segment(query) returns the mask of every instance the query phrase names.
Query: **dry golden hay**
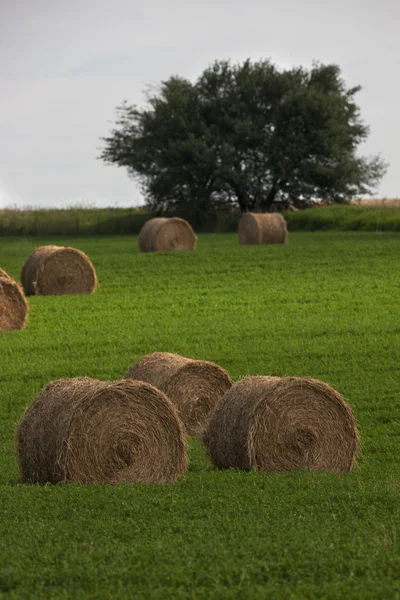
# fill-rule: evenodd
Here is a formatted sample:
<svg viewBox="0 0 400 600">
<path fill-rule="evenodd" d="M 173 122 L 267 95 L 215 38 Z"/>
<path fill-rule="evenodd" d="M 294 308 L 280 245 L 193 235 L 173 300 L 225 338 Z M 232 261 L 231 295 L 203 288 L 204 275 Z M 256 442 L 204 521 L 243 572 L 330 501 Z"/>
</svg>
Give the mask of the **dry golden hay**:
<svg viewBox="0 0 400 600">
<path fill-rule="evenodd" d="M 20 330 L 24 328 L 28 319 L 29 306 L 27 302 L 23 291 L 20 285 L 11 278 L 4 270 L 0 269 L 0 331 L 15 330 Z"/>
<path fill-rule="evenodd" d="M 36 397 L 23 416 L 18 432 L 18 454 L 21 478 L 24 482 L 51 483 L 74 481 L 82 484 L 95 483 L 115 484 L 122 482 L 166 483 L 175 481 L 187 470 L 188 460 L 184 430 L 174 407 L 167 397 L 154 387 L 143 382 L 126 380 L 116 381 L 101 381 L 88 378 L 59 379 L 48 384 Z"/>
<path fill-rule="evenodd" d="M 286 244 L 288 240 L 287 223 L 283 216 L 278 213 L 243 213 L 239 221 L 238 230 L 239 245 L 269 244 L 280 243 Z"/>
<path fill-rule="evenodd" d="M 30 254 L 24 263 L 21 273 L 21 281 L 26 295 L 60 295 L 91 294 L 96 290 L 97 280 L 95 269 L 86 254 L 77 249 L 73 248 L 49 245 L 40 247 Z"/>
<path fill-rule="evenodd" d="M 338 393 L 325 383 L 314 379 L 295 377 L 284 378 L 256 376 L 244 378 L 227 392 L 219 404 L 203 437 L 207 452 L 215 466 L 222 469 L 231 467 L 247 470 L 255 469 L 261 471 L 280 471 L 304 469 L 339 473 L 352 470 L 359 447 L 359 437 L 355 420 L 351 408 Z"/>
<path fill-rule="evenodd" d="M 196 247 L 197 238 L 191 226 L 186 220 L 177 217 L 169 218 L 162 217 L 150 219 L 146 222 L 139 233 L 139 248 L 141 252 L 161 252 L 184 251 L 194 250 Z"/>
<path fill-rule="evenodd" d="M 228 372 L 214 363 L 207 361 L 189 359 L 176 354 L 165 352 L 155 352 L 144 357 L 128 369 L 125 378 L 142 380 L 155 386 L 167 395 L 176 407 L 188 435 L 198 435 L 202 434 L 212 414 L 223 395 L 233 384 Z"/>
</svg>

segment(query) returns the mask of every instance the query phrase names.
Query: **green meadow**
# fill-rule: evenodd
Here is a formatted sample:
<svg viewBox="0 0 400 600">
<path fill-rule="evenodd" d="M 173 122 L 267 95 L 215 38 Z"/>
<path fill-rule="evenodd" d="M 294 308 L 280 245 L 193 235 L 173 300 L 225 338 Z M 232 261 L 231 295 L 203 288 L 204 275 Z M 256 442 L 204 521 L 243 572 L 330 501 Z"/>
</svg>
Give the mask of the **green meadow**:
<svg viewBox="0 0 400 600">
<path fill-rule="evenodd" d="M 244 599 L 400 599 L 400 235 L 393 232 L 318 231 L 289 233 L 289 245 L 239 247 L 236 234 L 200 234 L 196 252 L 161 254 L 139 254 L 136 236 L 52 237 L 0 237 L 0 267 L 18 280 L 23 261 L 37 246 L 51 243 L 76 247 L 88 254 L 96 269 L 100 287 L 92 296 L 31 297 L 29 321 L 25 331 L 0 333 L 0 598 L 11 599 Z M 140 356 L 157 350 L 217 362 L 236 380 L 246 375 L 309 376 L 325 381 L 341 393 L 350 404 L 357 419 L 362 445 L 355 470 L 341 475 L 312 472 L 267 473 L 214 470 L 198 440 L 190 440 L 190 467 L 178 483 L 165 485 L 29 485 L 20 483 L 14 435 L 25 408 L 47 382 L 63 377 L 88 376 L 101 379 L 119 379 Z"/>
</svg>

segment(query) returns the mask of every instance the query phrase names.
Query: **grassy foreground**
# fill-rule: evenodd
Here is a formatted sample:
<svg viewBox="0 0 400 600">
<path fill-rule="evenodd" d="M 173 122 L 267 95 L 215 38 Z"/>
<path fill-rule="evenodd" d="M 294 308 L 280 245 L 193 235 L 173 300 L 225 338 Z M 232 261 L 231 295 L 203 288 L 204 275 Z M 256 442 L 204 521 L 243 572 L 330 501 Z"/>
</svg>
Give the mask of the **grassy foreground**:
<svg viewBox="0 0 400 600">
<path fill-rule="evenodd" d="M 55 243 L 77 247 L 87 253 L 96 267 L 100 287 L 92 297 L 31 297 L 29 326 L 22 332 L 0 333 L 0 598 L 147 599 L 307 599 L 400 599 L 400 445 L 399 360 L 400 350 L 399 295 L 400 236 L 393 233 L 291 233 L 288 246 L 238 247 L 236 235 L 200 234 L 196 253 L 139 255 L 136 237 L 58 238 Z M 191 464 L 187 475 L 175 485 L 97 486 L 32 486 L 19 484 L 14 442 L 16 427 L 26 406 L 47 382 L 61 377 L 86 375 L 103 379 L 117 379 L 141 356 L 158 349 L 218 362 L 236 379 L 247 374 L 308 375 L 326 381 L 345 396 L 357 416 L 363 448 L 356 470 L 346 475 L 301 472 L 280 474 L 213 470 L 198 442 L 191 442 Z M 26 256 L 38 245 L 54 242 L 53 238 L 0 238 L 0 266 L 16 279 Z"/>
</svg>

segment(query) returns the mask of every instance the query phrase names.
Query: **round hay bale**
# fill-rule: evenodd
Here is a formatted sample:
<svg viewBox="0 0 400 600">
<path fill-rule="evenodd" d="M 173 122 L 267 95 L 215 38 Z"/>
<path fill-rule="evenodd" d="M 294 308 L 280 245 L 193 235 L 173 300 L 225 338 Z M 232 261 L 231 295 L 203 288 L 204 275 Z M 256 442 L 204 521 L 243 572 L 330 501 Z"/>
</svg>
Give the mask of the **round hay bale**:
<svg viewBox="0 0 400 600">
<path fill-rule="evenodd" d="M 0 331 L 15 330 L 20 330 L 25 327 L 28 317 L 29 307 L 22 289 L 19 284 L 10 277 L 0 268 Z"/>
<path fill-rule="evenodd" d="M 185 251 L 195 250 L 196 246 L 197 238 L 190 224 L 185 220 L 181 218 L 154 218 L 147 221 L 142 228 L 139 234 L 139 248 L 141 252 L 162 252 Z"/>
<path fill-rule="evenodd" d="M 286 378 L 257 376 L 244 378 L 227 392 L 216 409 L 203 438 L 207 452 L 215 466 L 222 469 L 232 467 L 247 470 L 255 469 L 261 471 L 282 471 L 304 469 L 339 473 L 352 470 L 359 447 L 359 436 L 352 410 L 339 393 L 323 382 L 309 378 L 291 377 Z"/>
<path fill-rule="evenodd" d="M 164 352 L 157 352 L 144 357 L 131 367 L 126 374 L 124 378 L 137 379 L 150 383 L 166 394 L 176 407 L 188 435 L 201 435 L 218 403 L 226 391 L 234 384 L 227 371 L 214 363 L 207 361 L 189 359 L 176 354 Z"/>
<path fill-rule="evenodd" d="M 84 484 L 93 483 L 104 483 L 115 484 L 122 482 L 166 483 L 175 481 L 186 471 L 188 462 L 184 429 L 172 404 L 165 395 L 149 384 L 137 381 L 101 381 L 88 378 L 59 379 L 48 384 L 36 397 L 23 416 L 18 432 L 18 454 L 21 478 L 24 482 L 53 483 L 72 481 Z"/>
<path fill-rule="evenodd" d="M 239 221 L 238 230 L 239 245 L 269 244 L 280 243 L 286 244 L 288 240 L 287 223 L 283 216 L 278 213 L 243 213 Z"/>
<path fill-rule="evenodd" d="M 73 248 L 49 245 L 40 247 L 30 254 L 24 263 L 21 273 L 21 281 L 26 295 L 61 295 L 90 294 L 95 291 L 97 284 L 96 272 L 91 262 L 85 253 L 77 249 Z"/>
<path fill-rule="evenodd" d="M 174 353 L 164 352 L 154 352 L 143 357 L 129 368 L 124 378 L 143 381 L 149 383 L 159 389 L 163 386 L 170 377 L 176 374 L 179 369 L 193 360 Z"/>
</svg>

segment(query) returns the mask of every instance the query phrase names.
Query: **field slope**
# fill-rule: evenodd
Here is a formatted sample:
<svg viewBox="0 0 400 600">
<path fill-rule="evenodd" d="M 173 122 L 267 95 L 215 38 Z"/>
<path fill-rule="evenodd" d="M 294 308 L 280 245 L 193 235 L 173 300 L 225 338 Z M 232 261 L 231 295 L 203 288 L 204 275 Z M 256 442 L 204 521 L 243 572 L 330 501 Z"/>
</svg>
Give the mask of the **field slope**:
<svg viewBox="0 0 400 600">
<path fill-rule="evenodd" d="M 288 246 L 239 247 L 235 234 L 200 234 L 197 252 L 165 255 L 139 255 L 136 237 L 57 238 L 56 244 L 74 246 L 86 252 L 96 267 L 100 287 L 92 297 L 31 297 L 29 325 L 23 332 L 0 333 L 0 598 L 115 599 L 288 599 L 400 599 L 400 401 L 400 339 L 399 298 L 400 236 L 394 233 L 320 232 L 290 234 Z M 362 452 L 355 470 L 347 475 L 302 472 L 279 474 L 213 470 L 198 442 L 191 441 L 190 472 L 177 484 L 158 486 L 31 486 L 19 484 L 14 434 L 25 407 L 47 382 L 61 377 L 86 376 L 117 380 L 141 355 L 158 350 L 170 351 L 219 363 L 236 379 L 249 374 L 313 376 L 327 382 L 344 395 L 356 414 L 362 441 Z M 52 238 L 7 238 L 0 238 L 0 266 L 17 279 L 26 256 L 38 245 L 55 242 Z"/>
</svg>

